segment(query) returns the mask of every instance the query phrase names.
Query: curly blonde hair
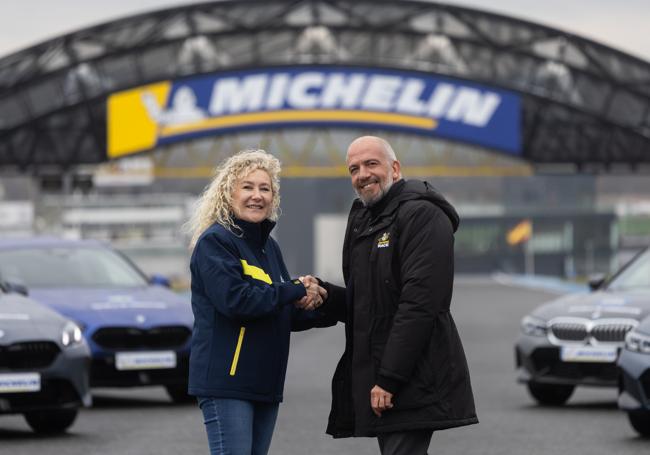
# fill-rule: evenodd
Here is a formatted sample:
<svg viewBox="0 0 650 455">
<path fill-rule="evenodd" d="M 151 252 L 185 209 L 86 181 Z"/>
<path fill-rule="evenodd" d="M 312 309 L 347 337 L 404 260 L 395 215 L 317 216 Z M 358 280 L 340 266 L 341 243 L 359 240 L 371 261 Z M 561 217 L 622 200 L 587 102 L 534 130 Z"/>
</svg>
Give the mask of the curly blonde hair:
<svg viewBox="0 0 650 455">
<path fill-rule="evenodd" d="M 191 218 L 184 226 L 184 230 L 191 235 L 190 250 L 194 247 L 200 236 L 204 231 L 216 222 L 233 232 L 237 227 L 233 220 L 232 197 L 237 182 L 256 170 L 265 170 L 271 178 L 272 193 L 271 210 L 269 218 L 274 221 L 278 218 L 280 199 L 279 191 L 280 185 L 279 176 L 281 169 L 281 165 L 278 159 L 264 150 L 258 149 L 240 151 L 226 160 L 215 169 L 215 176 L 195 203 L 195 209 Z"/>
</svg>

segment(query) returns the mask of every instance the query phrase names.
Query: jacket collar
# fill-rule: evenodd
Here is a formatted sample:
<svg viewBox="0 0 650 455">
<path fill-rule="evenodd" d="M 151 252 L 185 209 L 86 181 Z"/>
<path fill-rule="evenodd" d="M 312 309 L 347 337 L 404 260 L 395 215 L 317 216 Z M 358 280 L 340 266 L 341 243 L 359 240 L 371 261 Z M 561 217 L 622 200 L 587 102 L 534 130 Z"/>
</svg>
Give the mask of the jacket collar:
<svg viewBox="0 0 650 455">
<path fill-rule="evenodd" d="M 275 222 L 268 219 L 266 219 L 259 223 L 253 223 L 236 218 L 232 218 L 235 225 L 235 231 L 240 231 L 245 239 L 260 247 L 265 245 L 271 232 L 276 224 Z"/>
<path fill-rule="evenodd" d="M 401 179 L 396 182 L 394 182 L 386 195 L 375 204 L 368 208 L 372 218 L 375 219 L 384 214 L 390 213 L 393 209 L 391 202 L 401 193 L 405 184 L 405 179 Z"/>
<path fill-rule="evenodd" d="M 375 223 L 381 218 L 390 216 L 399 206 L 402 203 L 409 200 L 425 200 L 439 207 L 449 219 L 452 224 L 454 233 L 458 228 L 460 219 L 454 207 L 434 188 L 427 181 L 401 179 L 393 184 L 388 193 L 376 204 L 369 208 L 365 207 L 358 197 L 353 203 L 350 214 L 359 217 L 367 217 L 371 222 Z"/>
</svg>

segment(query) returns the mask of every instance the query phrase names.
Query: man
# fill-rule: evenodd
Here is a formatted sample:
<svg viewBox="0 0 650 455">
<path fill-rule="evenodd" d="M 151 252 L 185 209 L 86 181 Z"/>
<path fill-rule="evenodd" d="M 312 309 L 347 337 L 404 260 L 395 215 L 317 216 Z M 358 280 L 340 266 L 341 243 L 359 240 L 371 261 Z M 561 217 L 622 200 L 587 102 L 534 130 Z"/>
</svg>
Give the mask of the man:
<svg viewBox="0 0 650 455">
<path fill-rule="evenodd" d="M 332 386 L 333 398 L 327 433 L 337 438 L 356 436 L 377 436 L 382 455 L 426 455 L 433 431 L 477 423 L 467 364 L 459 336 L 450 312 L 454 272 L 453 235 L 459 223 L 458 215 L 452 206 L 426 182 L 402 179 L 399 163 L 390 145 L 379 137 L 365 136 L 354 140 L 347 151 L 347 163 L 354 189 L 358 196 L 350 211 L 343 249 L 343 272 L 346 288 L 322 282 L 330 296 L 320 310 L 329 313 L 346 324 L 346 348 L 335 372 Z"/>
</svg>

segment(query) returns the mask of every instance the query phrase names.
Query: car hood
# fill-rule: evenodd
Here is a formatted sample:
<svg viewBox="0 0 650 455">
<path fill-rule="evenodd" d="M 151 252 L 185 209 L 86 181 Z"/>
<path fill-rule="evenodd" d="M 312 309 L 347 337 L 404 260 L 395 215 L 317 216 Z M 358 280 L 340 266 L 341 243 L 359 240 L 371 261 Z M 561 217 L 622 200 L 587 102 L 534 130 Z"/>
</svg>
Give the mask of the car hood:
<svg viewBox="0 0 650 455">
<path fill-rule="evenodd" d="M 637 326 L 635 330 L 639 332 L 641 332 L 647 335 L 650 335 L 650 316 L 648 316 Z"/>
<path fill-rule="evenodd" d="M 30 290 L 30 296 L 39 302 L 43 303 L 84 326 L 86 330 L 106 326 L 139 326 L 143 328 L 164 325 L 183 325 L 191 327 L 193 322 L 193 317 L 189 301 L 167 289 L 159 286 L 145 286 L 147 287 L 127 288 L 93 289 L 63 288 L 34 289 Z"/>
<path fill-rule="evenodd" d="M 571 294 L 549 302 L 535 309 L 531 315 L 546 321 L 558 317 L 576 317 L 590 319 L 621 318 L 641 320 L 650 314 L 650 292 L 619 292 L 598 291 L 588 294 Z"/>
<path fill-rule="evenodd" d="M 16 294 L 0 295 L 0 344 L 5 345 L 28 340 L 50 340 L 58 342 L 61 336 L 62 330 L 66 323 L 66 319 L 54 311 L 32 300 Z"/>
</svg>

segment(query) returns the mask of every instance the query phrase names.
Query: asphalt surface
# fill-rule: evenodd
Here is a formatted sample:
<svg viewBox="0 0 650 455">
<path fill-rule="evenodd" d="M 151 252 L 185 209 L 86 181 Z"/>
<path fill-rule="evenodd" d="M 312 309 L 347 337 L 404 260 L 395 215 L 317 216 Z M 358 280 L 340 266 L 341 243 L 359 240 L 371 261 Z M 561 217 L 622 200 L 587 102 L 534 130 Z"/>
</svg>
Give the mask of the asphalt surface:
<svg viewBox="0 0 650 455">
<path fill-rule="evenodd" d="M 550 293 L 501 285 L 490 281 L 460 279 L 457 283 L 452 309 L 468 356 L 480 424 L 435 433 L 429 450 L 429 454 L 550 455 L 646 454 L 650 453 L 650 441 L 639 438 L 629 425 L 624 414 L 616 408 L 616 391 L 611 389 L 578 389 L 567 405 L 561 408 L 543 408 L 535 405 L 522 386 L 516 384 L 513 362 L 513 346 L 521 317 L 538 304 L 554 296 Z M 20 416 L 0 416 L 0 454 L 24 455 L 148 454 L 207 454 L 207 444 L 198 407 L 194 405 L 172 405 L 161 387 L 141 389 L 99 389 L 95 391 L 93 408 L 83 410 L 75 424 L 66 435 L 55 437 L 36 437 Z M 344 344 L 342 326 L 294 334 L 285 391 L 285 401 L 281 408 L 270 453 L 274 455 L 310 455 L 379 454 L 376 440 L 367 438 L 335 440 L 324 434 L 330 403 L 330 378 Z"/>
</svg>

